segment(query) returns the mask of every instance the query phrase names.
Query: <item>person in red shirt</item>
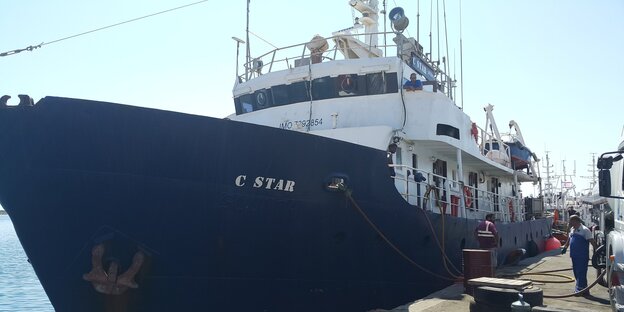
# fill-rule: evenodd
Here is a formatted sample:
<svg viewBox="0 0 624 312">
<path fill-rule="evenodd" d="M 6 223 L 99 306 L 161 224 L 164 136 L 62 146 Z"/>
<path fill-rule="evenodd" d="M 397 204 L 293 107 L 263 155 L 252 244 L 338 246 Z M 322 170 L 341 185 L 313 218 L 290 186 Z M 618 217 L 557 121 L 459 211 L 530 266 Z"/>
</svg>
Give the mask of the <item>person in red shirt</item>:
<svg viewBox="0 0 624 312">
<path fill-rule="evenodd" d="M 485 220 L 479 223 L 474 232 L 476 238 L 479 244 L 480 249 L 490 250 L 492 254 L 492 263 L 496 268 L 497 264 L 497 255 L 496 250 L 498 246 L 499 236 L 496 227 L 494 223 L 494 214 L 487 214 Z"/>
</svg>

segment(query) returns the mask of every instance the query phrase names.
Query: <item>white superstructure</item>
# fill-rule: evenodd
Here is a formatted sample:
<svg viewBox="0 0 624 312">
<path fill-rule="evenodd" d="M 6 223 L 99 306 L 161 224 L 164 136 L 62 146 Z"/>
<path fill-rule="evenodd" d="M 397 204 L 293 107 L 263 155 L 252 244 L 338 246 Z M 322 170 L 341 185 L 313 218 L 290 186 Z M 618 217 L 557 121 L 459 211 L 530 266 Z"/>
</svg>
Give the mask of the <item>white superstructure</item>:
<svg viewBox="0 0 624 312">
<path fill-rule="evenodd" d="M 378 33 L 377 28 L 378 9 L 376 0 L 365 1 L 353 0 L 348 3 L 363 14 L 359 20 L 365 25 L 365 33 L 358 34 L 359 25 L 335 32 L 332 37 L 326 38 L 316 35 L 308 42 L 271 51 L 244 64 L 245 74 L 238 73 L 233 92 L 237 114 L 227 117 L 233 120 L 263 125 L 328 137 L 389 152 L 389 164 L 397 189 L 409 203 L 440 212 L 468 218 L 483 218 L 486 213 L 495 212 L 499 220 L 512 222 L 526 218 L 519 182 L 538 182 L 538 177 L 532 169 L 516 170 L 512 168 L 510 149 L 501 138 L 492 115 L 493 105 L 486 105 L 486 123 L 482 129 L 451 99 L 455 82 L 438 67 L 439 62 L 431 61 L 415 38 L 406 38 L 398 31 L 391 33 Z M 414 73 L 423 84 L 422 91 L 407 91 L 402 86 Z M 392 36 L 397 45 L 379 46 L 378 36 Z M 383 56 L 382 50 L 393 51 L 393 56 Z"/>
</svg>

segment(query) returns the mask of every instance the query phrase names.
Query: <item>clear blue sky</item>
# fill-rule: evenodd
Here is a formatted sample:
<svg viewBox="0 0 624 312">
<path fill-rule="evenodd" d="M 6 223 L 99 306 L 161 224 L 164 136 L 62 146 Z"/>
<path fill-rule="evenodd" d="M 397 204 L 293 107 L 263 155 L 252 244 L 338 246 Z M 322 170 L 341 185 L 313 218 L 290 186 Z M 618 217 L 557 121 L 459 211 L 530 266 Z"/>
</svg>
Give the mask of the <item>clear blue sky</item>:
<svg viewBox="0 0 624 312">
<path fill-rule="evenodd" d="M 576 189 L 586 188 L 589 181 L 579 176 L 587 176 L 592 154 L 615 149 L 624 124 L 624 108 L 621 87 L 624 68 L 624 0 L 590 1 L 539 1 L 463 1 L 462 16 L 464 87 L 464 108 L 473 120 L 483 127 L 485 116 L 482 109 L 488 103 L 495 105 L 494 114 L 501 131 L 507 131 L 507 122 L 512 119 L 519 123 L 528 146 L 543 159 L 545 150 L 550 151 L 555 170 L 561 173 L 561 161 L 565 159 L 569 175 L 576 161 Z M 23 92 L 37 99 L 50 95 L 109 101 L 218 117 L 225 117 L 234 111 L 231 97 L 236 57 L 234 36 L 245 39 L 246 0 L 210 1 L 198 5 L 45 46 L 37 50 L 0 58 L 0 93 L 15 96 Z M 152 0 L 63 1 L 22 0 L 1 2 L 0 11 L 0 53 L 50 41 L 193 2 L 189 0 L 156 1 Z M 316 34 L 331 36 L 330 32 L 351 26 L 352 12 L 346 1 L 327 0 L 287 2 L 274 0 L 252 1 L 251 31 L 275 45 L 280 46 L 304 42 Z M 457 68 L 453 70 L 459 77 L 459 1 L 446 1 L 451 64 Z M 422 45 L 429 50 L 430 1 L 420 1 L 420 36 Z M 416 37 L 417 1 L 396 1 L 396 5 L 402 6 L 410 20 L 409 35 Z M 252 35 L 250 44 L 252 55 L 262 54 L 271 48 Z M 434 39 L 434 56 L 437 56 L 437 39 Z M 387 1 L 389 9 L 395 6 L 395 1 Z M 439 1 L 441 19 L 443 1 Z M 441 20 L 441 35 L 445 31 Z"/>
</svg>

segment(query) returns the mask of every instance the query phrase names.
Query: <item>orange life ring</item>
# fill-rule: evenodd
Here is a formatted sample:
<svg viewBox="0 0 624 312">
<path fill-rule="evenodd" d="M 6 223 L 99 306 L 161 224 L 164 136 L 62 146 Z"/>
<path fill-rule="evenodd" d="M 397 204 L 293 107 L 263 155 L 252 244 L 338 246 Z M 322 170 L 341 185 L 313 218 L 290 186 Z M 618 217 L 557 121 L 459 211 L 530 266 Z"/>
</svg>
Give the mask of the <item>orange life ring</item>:
<svg viewBox="0 0 624 312">
<path fill-rule="evenodd" d="M 512 200 L 509 200 L 509 204 L 508 206 L 509 212 L 511 216 L 511 222 L 515 222 L 515 213 L 513 208 L 513 204 Z"/>
<path fill-rule="evenodd" d="M 463 191 L 464 189 L 464 196 L 465 208 L 471 208 L 472 204 L 472 198 L 473 196 L 471 191 L 469 187 L 468 186 L 464 186 Z"/>
<path fill-rule="evenodd" d="M 477 143 L 478 143 L 478 129 L 476 123 L 473 122 L 472 125 L 471 129 L 471 133 Z"/>
</svg>

